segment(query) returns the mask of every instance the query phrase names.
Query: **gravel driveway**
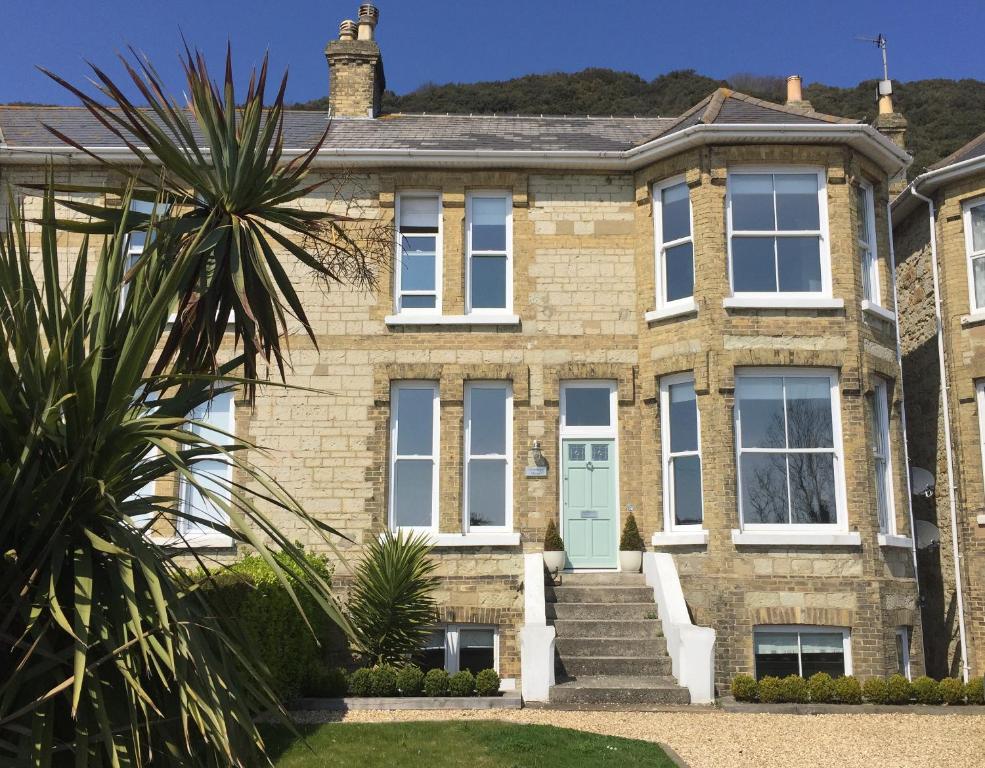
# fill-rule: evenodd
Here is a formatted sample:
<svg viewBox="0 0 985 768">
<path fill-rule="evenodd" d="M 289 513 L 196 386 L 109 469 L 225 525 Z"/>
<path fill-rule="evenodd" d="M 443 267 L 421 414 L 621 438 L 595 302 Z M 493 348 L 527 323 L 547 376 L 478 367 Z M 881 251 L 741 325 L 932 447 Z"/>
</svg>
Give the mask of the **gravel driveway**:
<svg viewBox="0 0 985 768">
<path fill-rule="evenodd" d="M 648 713 L 622 712 L 578 712 L 527 709 L 491 711 L 353 711 L 345 715 L 345 722 L 359 722 L 458 719 L 500 719 L 514 722 L 544 724 L 667 743 L 693 768 L 789 768 L 794 765 L 807 765 L 813 768 L 980 768 L 985 765 L 985 716 L 884 714 L 850 715 L 795 715 L 727 713 L 717 711 Z"/>
</svg>

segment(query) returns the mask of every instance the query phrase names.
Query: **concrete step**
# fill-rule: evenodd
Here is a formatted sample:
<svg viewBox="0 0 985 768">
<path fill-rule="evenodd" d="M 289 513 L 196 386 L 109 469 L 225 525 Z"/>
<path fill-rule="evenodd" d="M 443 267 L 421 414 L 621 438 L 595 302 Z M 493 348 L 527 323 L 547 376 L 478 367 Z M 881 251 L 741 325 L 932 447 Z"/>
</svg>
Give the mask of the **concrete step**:
<svg viewBox="0 0 985 768">
<path fill-rule="evenodd" d="M 658 620 L 635 619 L 627 620 L 597 620 L 593 619 L 563 620 L 553 621 L 558 637 L 599 638 L 603 637 L 612 638 L 653 638 L 662 636 L 662 627 Z"/>
<path fill-rule="evenodd" d="M 612 572 L 584 573 L 586 572 L 564 573 L 560 574 L 560 586 L 604 586 L 608 585 L 631 586 L 645 586 L 645 580 L 642 573 Z"/>
<path fill-rule="evenodd" d="M 546 607 L 546 614 L 548 619 L 564 620 L 595 620 L 599 621 L 640 619 L 650 621 L 657 621 L 657 608 L 651 596 L 651 600 L 637 603 L 569 603 L 565 602 L 557 603 L 547 602 Z"/>
<path fill-rule="evenodd" d="M 550 695 L 550 703 L 564 705 L 674 705 L 686 705 L 691 703 L 688 690 L 679 686 L 673 678 L 668 676 L 582 676 L 577 678 L 561 682 L 551 688 Z"/>
<path fill-rule="evenodd" d="M 658 656 L 666 653 L 666 640 L 663 636 L 638 638 L 634 637 L 572 637 L 556 636 L 555 646 L 558 654 L 565 659 L 572 657 L 616 656 L 635 657 L 645 657 Z"/>
<path fill-rule="evenodd" d="M 646 586 L 630 586 L 604 585 L 602 586 L 559 586 L 546 588 L 546 598 L 547 602 L 568 603 L 637 603 L 648 602 L 656 608 L 653 602 L 653 590 Z"/>
<path fill-rule="evenodd" d="M 616 675 L 625 676 L 664 676 L 671 675 L 671 659 L 666 655 L 642 657 L 620 655 L 586 657 L 570 656 L 556 658 L 555 669 L 558 676 L 572 677 L 595 676 L 601 675 L 608 676 Z"/>
</svg>

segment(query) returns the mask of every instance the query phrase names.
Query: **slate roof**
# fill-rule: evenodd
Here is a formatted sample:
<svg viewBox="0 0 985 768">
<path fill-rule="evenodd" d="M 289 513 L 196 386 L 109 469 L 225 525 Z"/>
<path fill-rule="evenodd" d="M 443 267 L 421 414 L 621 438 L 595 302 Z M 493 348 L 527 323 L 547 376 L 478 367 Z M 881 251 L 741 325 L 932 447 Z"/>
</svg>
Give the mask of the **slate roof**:
<svg viewBox="0 0 985 768">
<path fill-rule="evenodd" d="M 937 170 L 956 163 L 985 157 L 985 132 L 972 140 L 942 160 L 930 166 L 928 170 Z"/>
<path fill-rule="evenodd" d="M 622 151 L 697 124 L 813 124 L 853 122 L 804 109 L 774 104 L 721 88 L 677 118 L 649 117 L 573 117 L 401 114 L 385 115 L 376 119 L 356 118 L 334 118 L 324 147 L 336 149 L 581 151 L 585 152 Z M 6 148 L 59 146 L 60 141 L 43 127 L 44 122 L 92 149 L 118 147 L 122 143 L 84 108 L 0 106 L 0 140 Z M 310 147 L 320 138 L 329 120 L 324 111 L 285 111 L 285 147 L 295 149 Z"/>
</svg>

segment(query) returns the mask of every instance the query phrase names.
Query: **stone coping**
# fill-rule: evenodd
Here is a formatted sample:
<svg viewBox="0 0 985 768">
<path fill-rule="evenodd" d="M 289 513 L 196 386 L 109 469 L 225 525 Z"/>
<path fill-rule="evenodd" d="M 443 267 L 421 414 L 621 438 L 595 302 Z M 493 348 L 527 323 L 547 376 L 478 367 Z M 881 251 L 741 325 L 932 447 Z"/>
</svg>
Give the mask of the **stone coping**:
<svg viewBox="0 0 985 768">
<path fill-rule="evenodd" d="M 866 703 L 855 705 L 842 704 L 790 703 L 765 704 L 753 702 L 738 702 L 731 696 L 719 698 L 719 706 L 722 711 L 734 713 L 787 714 L 809 715 L 830 714 L 902 714 L 925 715 L 964 715 L 985 716 L 985 705 L 923 705 L 919 704 L 897 705 L 879 705 Z"/>
<path fill-rule="evenodd" d="M 289 712 L 304 711 L 392 710 L 478 710 L 501 709 L 520 709 L 522 705 L 521 697 L 518 691 L 506 691 L 500 697 L 358 697 L 334 698 L 303 698 L 292 701 L 288 708 Z"/>
</svg>

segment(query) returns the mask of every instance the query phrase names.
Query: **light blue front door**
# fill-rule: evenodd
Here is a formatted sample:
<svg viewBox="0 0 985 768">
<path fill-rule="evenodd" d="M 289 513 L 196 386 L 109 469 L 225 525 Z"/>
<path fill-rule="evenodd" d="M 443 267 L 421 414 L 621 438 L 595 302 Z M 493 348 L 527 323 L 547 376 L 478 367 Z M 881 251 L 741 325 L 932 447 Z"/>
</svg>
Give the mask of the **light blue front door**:
<svg viewBox="0 0 985 768">
<path fill-rule="evenodd" d="M 563 441 L 563 538 L 570 568 L 615 568 L 617 561 L 617 531 L 615 445 L 614 440 L 601 439 L 597 440 L 572 439 Z"/>
</svg>

